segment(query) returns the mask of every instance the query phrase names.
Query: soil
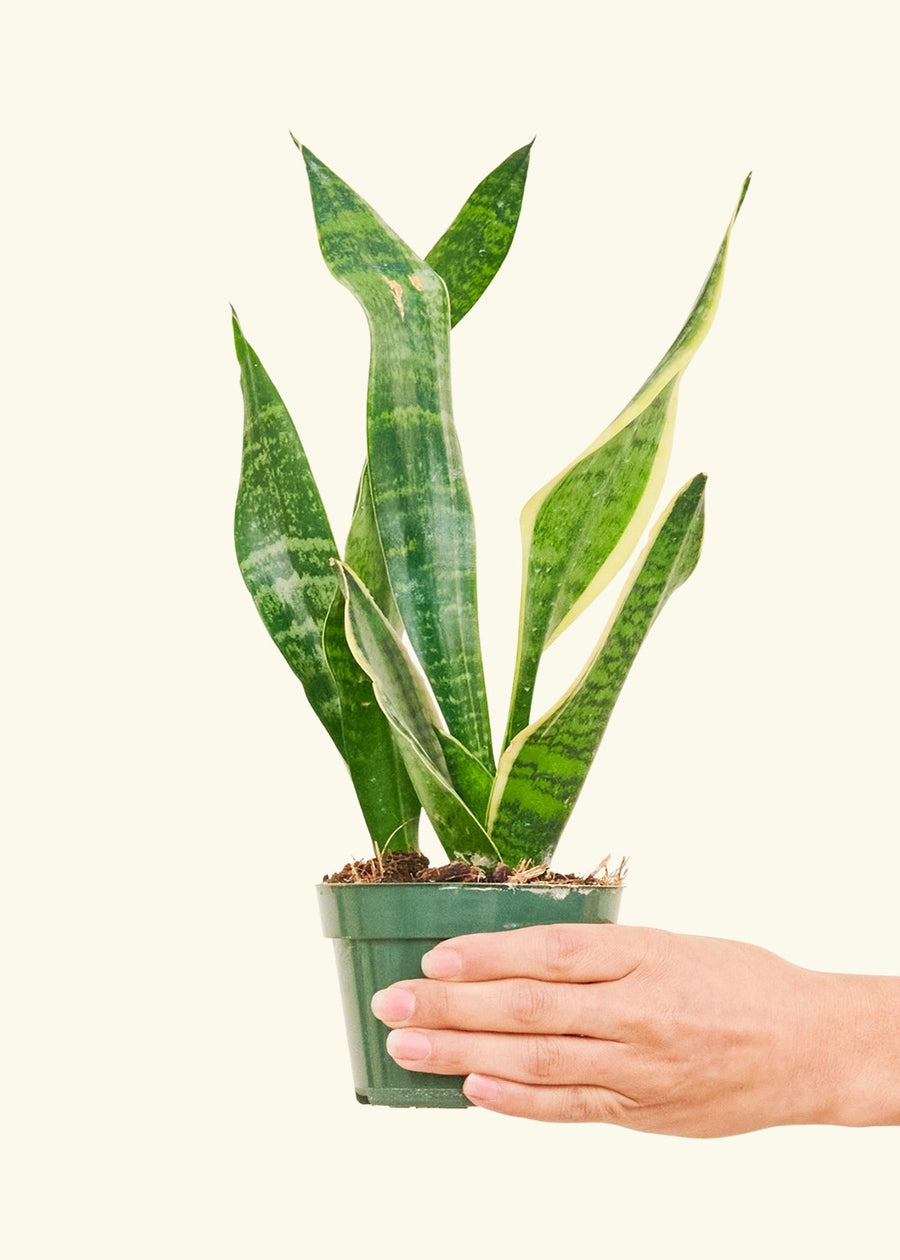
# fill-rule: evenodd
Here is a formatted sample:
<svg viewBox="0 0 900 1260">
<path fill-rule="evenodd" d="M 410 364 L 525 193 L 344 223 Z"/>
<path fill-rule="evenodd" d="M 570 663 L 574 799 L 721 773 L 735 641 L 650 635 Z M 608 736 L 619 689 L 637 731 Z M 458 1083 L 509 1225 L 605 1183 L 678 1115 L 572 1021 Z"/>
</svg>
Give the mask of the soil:
<svg viewBox="0 0 900 1260">
<path fill-rule="evenodd" d="M 469 882 L 521 884 L 530 883 L 590 886 L 619 886 L 623 884 L 626 871 L 625 859 L 611 870 L 608 865 L 610 858 L 606 858 L 587 876 L 553 872 L 544 865 L 529 865 L 524 863 L 514 869 L 502 864 L 488 870 L 457 861 L 435 867 L 431 866 L 429 859 L 423 853 L 387 851 L 374 859 L 348 862 L 340 871 L 323 878 L 324 883 L 465 883 Z"/>
</svg>

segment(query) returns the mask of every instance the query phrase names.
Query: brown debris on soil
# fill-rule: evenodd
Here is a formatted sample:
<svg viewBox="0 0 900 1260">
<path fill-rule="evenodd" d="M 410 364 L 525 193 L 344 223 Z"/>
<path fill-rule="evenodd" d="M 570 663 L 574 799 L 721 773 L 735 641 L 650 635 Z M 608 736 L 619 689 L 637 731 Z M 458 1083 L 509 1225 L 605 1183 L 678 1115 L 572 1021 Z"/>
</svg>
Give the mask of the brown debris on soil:
<svg viewBox="0 0 900 1260">
<path fill-rule="evenodd" d="M 523 863 L 514 869 L 501 863 L 489 871 L 457 860 L 434 868 L 428 858 L 419 852 L 400 852 L 388 851 L 371 860 L 349 862 L 338 872 L 322 878 L 324 883 L 457 883 L 560 884 L 584 886 L 620 886 L 624 881 L 628 862 L 625 858 L 615 868 L 609 869 L 609 855 L 587 876 L 553 872 L 544 865 L 530 865 Z"/>
</svg>

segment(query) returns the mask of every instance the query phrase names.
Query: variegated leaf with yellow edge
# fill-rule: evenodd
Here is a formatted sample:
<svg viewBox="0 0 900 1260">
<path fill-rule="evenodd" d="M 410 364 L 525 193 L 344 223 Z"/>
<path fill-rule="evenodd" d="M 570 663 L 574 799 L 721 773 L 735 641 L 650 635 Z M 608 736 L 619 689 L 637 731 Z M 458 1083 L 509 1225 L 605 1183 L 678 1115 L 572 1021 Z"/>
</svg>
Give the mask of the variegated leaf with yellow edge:
<svg viewBox="0 0 900 1260">
<path fill-rule="evenodd" d="M 542 651 L 580 615 L 628 560 L 649 522 L 663 484 L 671 451 L 679 381 L 710 327 L 720 299 L 731 232 L 750 182 L 748 176 L 720 247 L 702 289 L 680 333 L 643 386 L 597 440 L 529 500 L 522 512 L 523 575 L 517 658 L 505 745 L 529 722 L 534 684 Z"/>
<path fill-rule="evenodd" d="M 670 595 L 692 574 L 700 553 L 703 532 L 705 475 L 699 474 L 680 491 L 660 521 L 638 563 L 601 640 L 584 669 L 568 691 L 546 715 L 517 734 L 501 755 L 486 824 L 493 843 L 510 865 L 524 858 L 537 862 L 548 862 L 582 787 L 622 687 L 643 640 Z"/>
</svg>

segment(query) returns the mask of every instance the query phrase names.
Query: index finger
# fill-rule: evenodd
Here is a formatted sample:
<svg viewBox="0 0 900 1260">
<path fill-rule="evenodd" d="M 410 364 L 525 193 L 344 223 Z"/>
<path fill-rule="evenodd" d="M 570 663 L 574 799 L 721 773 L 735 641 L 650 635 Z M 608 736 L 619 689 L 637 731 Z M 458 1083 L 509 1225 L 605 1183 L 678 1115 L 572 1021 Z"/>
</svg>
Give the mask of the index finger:
<svg viewBox="0 0 900 1260">
<path fill-rule="evenodd" d="M 423 974 L 431 979 L 470 981 L 523 978 L 575 983 L 621 980 L 643 962 L 651 943 L 652 930 L 611 924 L 559 924 L 526 927 L 498 932 L 466 935 L 446 940 L 423 956 L 422 965 Z"/>
</svg>

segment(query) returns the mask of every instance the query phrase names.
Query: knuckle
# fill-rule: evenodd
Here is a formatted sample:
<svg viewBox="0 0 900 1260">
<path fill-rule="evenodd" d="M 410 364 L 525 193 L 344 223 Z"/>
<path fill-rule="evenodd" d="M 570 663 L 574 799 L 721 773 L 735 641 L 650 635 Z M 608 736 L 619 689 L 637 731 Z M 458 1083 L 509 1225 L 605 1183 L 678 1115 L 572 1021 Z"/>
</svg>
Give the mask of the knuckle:
<svg viewBox="0 0 900 1260">
<path fill-rule="evenodd" d="M 564 925 L 546 927 L 543 937 L 543 964 L 550 979 L 566 978 L 584 957 L 586 943 L 580 935 L 571 931 Z"/>
<path fill-rule="evenodd" d="M 640 1106 L 626 1097 L 611 1090 L 584 1085 L 573 1085 L 566 1088 L 562 1110 L 565 1120 L 576 1123 L 583 1122 L 604 1123 L 630 1128 L 640 1128 Z"/>
<path fill-rule="evenodd" d="M 453 1002 L 454 994 L 450 985 L 441 983 L 429 982 L 433 986 L 428 989 L 427 994 L 429 1005 L 429 1022 L 436 1028 L 451 1028 L 455 1026 L 455 1017 L 453 1009 Z"/>
<path fill-rule="evenodd" d="M 564 1118 L 569 1122 L 580 1123 L 605 1119 L 604 1115 L 598 1115 L 596 1092 L 588 1087 L 580 1085 L 575 1085 L 567 1087 L 563 1109 Z"/>
<path fill-rule="evenodd" d="M 665 930 L 644 928 L 640 930 L 639 942 L 641 948 L 640 963 L 643 968 L 649 971 L 655 971 L 664 969 L 670 961 L 675 941 L 673 934 Z"/>
<path fill-rule="evenodd" d="M 510 1013 L 516 1025 L 531 1027 L 543 1025 L 550 1015 L 552 1005 L 549 987 L 538 982 L 523 982 L 515 986 L 510 999 Z"/>
<path fill-rule="evenodd" d="M 605 1122 L 632 1129 L 641 1127 L 640 1117 L 644 1110 L 641 1104 L 620 1093 L 609 1091 L 604 1098 L 603 1109 L 603 1118 Z"/>
<path fill-rule="evenodd" d="M 563 1065 L 563 1054 L 558 1038 L 546 1037 L 533 1037 L 528 1040 L 525 1049 L 525 1067 L 530 1079 L 539 1082 L 552 1081 L 560 1075 Z"/>
</svg>

